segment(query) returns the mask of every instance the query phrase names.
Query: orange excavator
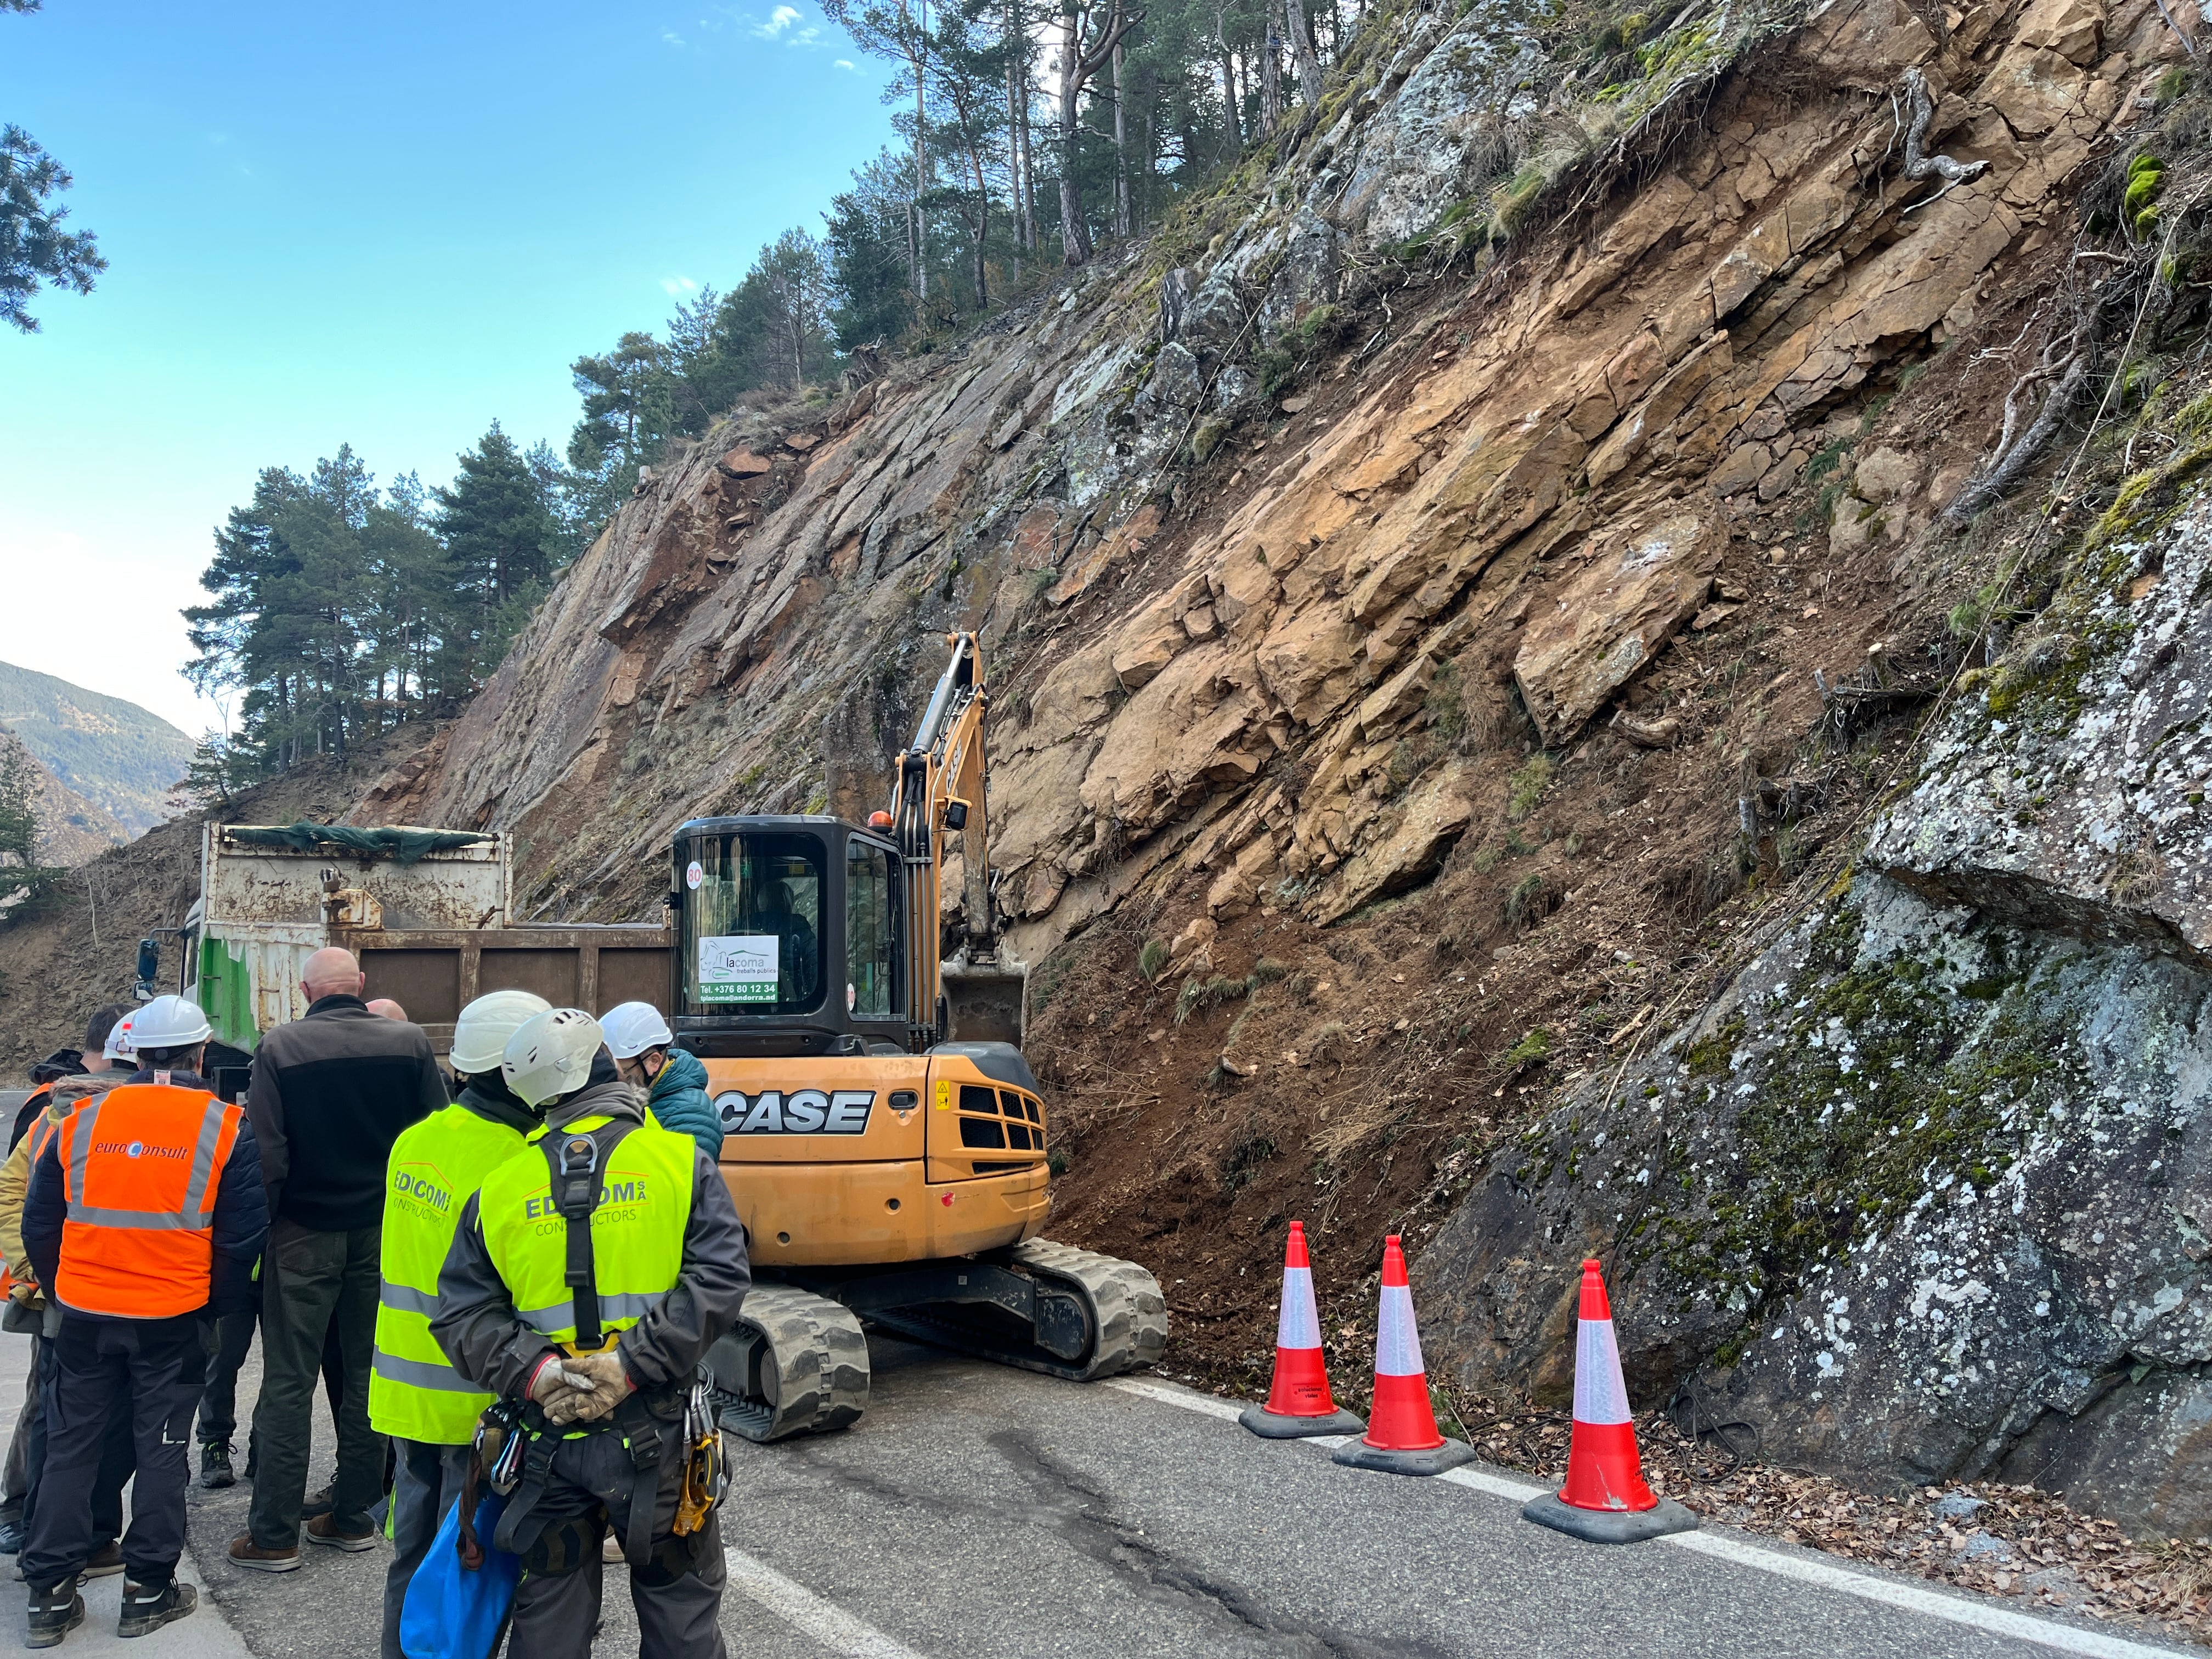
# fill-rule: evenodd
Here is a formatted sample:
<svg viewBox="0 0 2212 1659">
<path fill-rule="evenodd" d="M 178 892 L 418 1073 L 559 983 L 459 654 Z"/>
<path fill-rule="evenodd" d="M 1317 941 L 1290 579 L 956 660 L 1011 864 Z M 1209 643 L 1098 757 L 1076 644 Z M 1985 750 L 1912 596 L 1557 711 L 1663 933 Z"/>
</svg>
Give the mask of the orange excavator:
<svg viewBox="0 0 2212 1659">
<path fill-rule="evenodd" d="M 863 1324 L 1025 1369 L 1088 1381 L 1158 1358 L 1168 1328 L 1158 1282 L 1141 1266 L 1042 1239 L 1049 1204 L 1051 1127 L 1040 1087 L 1020 1049 L 1026 975 L 1000 940 L 988 856 L 983 668 L 973 635 L 959 634 L 911 744 L 899 756 L 895 800 L 861 825 L 824 815 L 742 816 L 687 821 L 674 834 L 676 954 L 671 1024 L 678 1042 L 703 1060 L 725 1130 L 720 1168 L 749 1231 L 756 1282 L 738 1329 L 708 1356 L 722 1426 L 758 1442 L 848 1426 L 866 1408 L 870 1373 Z M 962 894 L 957 942 L 946 951 L 940 903 L 950 864 L 957 859 Z"/>
</svg>

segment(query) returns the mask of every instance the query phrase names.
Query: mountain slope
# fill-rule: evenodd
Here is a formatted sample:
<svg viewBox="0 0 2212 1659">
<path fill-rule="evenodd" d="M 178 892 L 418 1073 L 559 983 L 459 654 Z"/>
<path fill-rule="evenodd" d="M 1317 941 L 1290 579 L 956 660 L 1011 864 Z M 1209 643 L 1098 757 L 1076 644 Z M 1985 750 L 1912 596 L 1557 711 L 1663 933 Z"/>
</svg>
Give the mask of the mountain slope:
<svg viewBox="0 0 2212 1659">
<path fill-rule="evenodd" d="M 40 783 L 40 812 L 45 834 L 40 856 L 46 864 L 75 866 L 131 839 L 122 825 L 100 807 L 62 784 L 10 730 L 0 726 L 0 757 L 13 750 L 21 753 L 33 769 Z"/>
<path fill-rule="evenodd" d="M 81 688 L 58 678 L 0 662 L 0 719 L 64 786 L 104 810 L 135 837 L 171 815 L 165 804 L 173 787 L 185 775 L 194 747 L 193 740 L 167 722 L 132 703 Z"/>
<path fill-rule="evenodd" d="M 2187 635 L 2212 580 L 2159 529 L 2212 469 L 2202 355 L 2212 116 L 2186 70 L 2194 9 L 2064 0 L 1919 10 L 1893 0 L 1691 7 L 1556 29 L 1550 10 L 1480 0 L 1465 8 L 1375 8 L 1322 104 L 1163 232 L 829 409 L 746 414 L 665 463 L 568 574 L 467 714 L 360 803 L 361 818 L 514 829 L 519 907 L 545 919 L 641 915 L 667 886 L 667 834 L 687 816 L 818 805 L 824 764 L 879 779 L 954 626 L 980 630 L 991 670 L 994 853 L 1015 945 L 1034 963 L 1031 1050 L 1056 1099 L 1056 1233 L 1154 1266 L 1178 1321 L 1171 1363 L 1247 1383 L 1263 1375 L 1282 1223 L 1309 1219 L 1340 1377 L 1358 1376 L 1381 1233 L 1413 1248 L 1437 1374 L 1471 1389 L 1554 1390 L 1571 1357 L 1575 1262 L 1605 1255 L 1638 1401 L 1723 1389 L 1771 1455 L 1883 1485 L 1972 1470 L 2057 1480 L 2133 1526 L 2205 1532 L 2202 1316 L 2212 1166 L 2185 1155 L 2212 1122 L 2197 864 L 2202 702 Z M 1885 1062 L 1875 1106 L 1842 1080 Z M 2126 1193 L 2120 1229 L 2080 1231 Z"/>
</svg>

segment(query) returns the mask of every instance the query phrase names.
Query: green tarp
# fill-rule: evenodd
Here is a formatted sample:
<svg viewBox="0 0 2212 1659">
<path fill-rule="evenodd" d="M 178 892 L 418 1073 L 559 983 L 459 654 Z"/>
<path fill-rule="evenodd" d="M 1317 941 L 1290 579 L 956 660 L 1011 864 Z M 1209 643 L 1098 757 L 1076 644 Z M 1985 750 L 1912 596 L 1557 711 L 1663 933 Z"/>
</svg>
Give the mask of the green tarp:
<svg viewBox="0 0 2212 1659">
<path fill-rule="evenodd" d="M 285 846 L 302 852 L 344 851 L 368 859 L 388 859 L 403 866 L 412 865 L 428 854 L 493 841 L 492 834 L 406 828 L 367 828 L 312 823 L 303 821 L 284 827 L 247 828 L 232 827 L 224 832 L 235 842 L 250 846 Z"/>
<path fill-rule="evenodd" d="M 204 937 L 200 940 L 199 973 L 194 992 L 217 1040 L 250 1053 L 256 1049 L 259 1035 L 255 1022 L 253 990 L 247 963 L 233 956 L 224 940 Z"/>
</svg>

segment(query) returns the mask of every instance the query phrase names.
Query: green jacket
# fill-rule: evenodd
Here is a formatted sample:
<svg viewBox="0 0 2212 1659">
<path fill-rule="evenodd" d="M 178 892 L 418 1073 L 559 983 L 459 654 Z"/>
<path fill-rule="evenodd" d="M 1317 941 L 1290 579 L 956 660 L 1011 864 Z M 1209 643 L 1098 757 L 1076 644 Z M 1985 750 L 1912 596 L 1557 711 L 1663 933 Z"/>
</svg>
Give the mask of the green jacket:
<svg viewBox="0 0 2212 1659">
<path fill-rule="evenodd" d="M 711 1163 L 719 1163 L 725 1132 L 719 1113 L 708 1093 L 708 1074 L 702 1063 L 686 1049 L 671 1048 L 661 1072 L 651 1085 L 648 1104 L 652 1116 L 663 1128 L 693 1138 Z"/>
</svg>

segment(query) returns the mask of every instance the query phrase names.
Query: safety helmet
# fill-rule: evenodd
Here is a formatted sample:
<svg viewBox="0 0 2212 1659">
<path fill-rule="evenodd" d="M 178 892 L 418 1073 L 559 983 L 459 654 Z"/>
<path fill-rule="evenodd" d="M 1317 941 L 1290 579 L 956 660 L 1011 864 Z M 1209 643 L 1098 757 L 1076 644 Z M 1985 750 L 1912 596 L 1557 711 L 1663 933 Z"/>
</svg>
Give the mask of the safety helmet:
<svg viewBox="0 0 2212 1659">
<path fill-rule="evenodd" d="M 618 1006 L 601 1016 L 600 1024 L 611 1055 L 617 1060 L 629 1060 L 650 1048 L 669 1047 L 674 1037 L 659 1011 L 648 1002 L 631 1001 Z"/>
<path fill-rule="evenodd" d="M 455 1026 L 449 1059 L 454 1071 L 470 1076 L 499 1072 L 507 1042 L 521 1026 L 534 1016 L 550 1011 L 552 1006 L 546 999 L 520 989 L 501 989 L 478 997 L 462 1010 Z"/>
<path fill-rule="evenodd" d="M 200 1006 L 186 997 L 171 994 L 155 998 L 130 1017 L 130 1042 L 137 1053 L 192 1048 L 208 1040 L 213 1033 Z"/>
<path fill-rule="evenodd" d="M 141 1010 L 134 1010 L 118 1019 L 110 1030 L 102 1050 L 103 1057 L 111 1060 L 125 1060 L 135 1059 L 136 1050 L 133 1037 L 133 1027 Z"/>
<path fill-rule="evenodd" d="M 518 1028 L 505 1047 L 501 1069 L 508 1091 L 532 1108 L 540 1108 L 586 1086 L 592 1060 L 604 1042 L 599 1024 L 583 1010 L 562 1007 L 535 1015 Z"/>
</svg>

